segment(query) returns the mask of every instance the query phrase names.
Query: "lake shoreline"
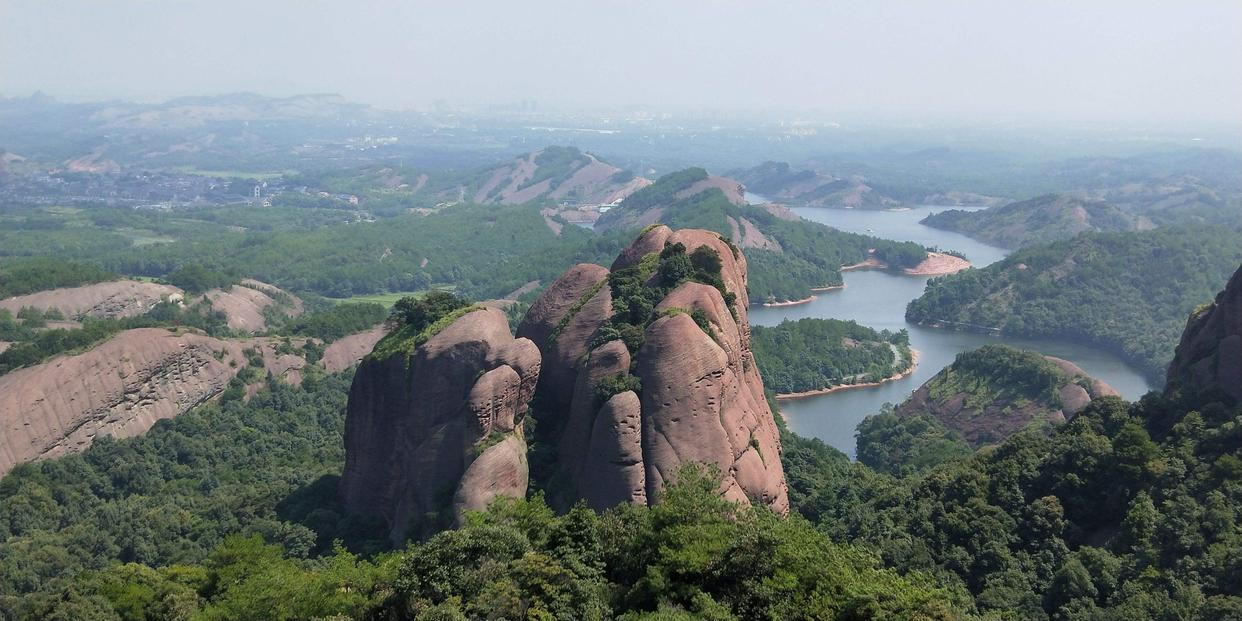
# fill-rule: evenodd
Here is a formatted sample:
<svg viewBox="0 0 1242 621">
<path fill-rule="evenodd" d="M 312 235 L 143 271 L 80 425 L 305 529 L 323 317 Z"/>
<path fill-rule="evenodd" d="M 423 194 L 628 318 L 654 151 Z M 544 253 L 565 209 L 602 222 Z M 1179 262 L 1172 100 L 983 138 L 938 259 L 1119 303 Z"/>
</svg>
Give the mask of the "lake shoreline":
<svg viewBox="0 0 1242 621">
<path fill-rule="evenodd" d="M 760 306 L 769 308 L 795 306 L 809 303 L 815 301 L 819 297 L 812 295 L 798 300 L 775 302 L 765 302 L 760 304 Z"/>
<path fill-rule="evenodd" d="M 846 384 L 808 391 L 777 394 L 775 398 L 779 401 L 789 401 L 825 395 L 848 390 L 881 386 L 886 383 L 906 378 L 914 373 L 918 369 L 919 355 L 918 350 L 911 348 L 911 363 L 909 367 L 886 378 L 877 381 L 854 384 Z"/>
</svg>

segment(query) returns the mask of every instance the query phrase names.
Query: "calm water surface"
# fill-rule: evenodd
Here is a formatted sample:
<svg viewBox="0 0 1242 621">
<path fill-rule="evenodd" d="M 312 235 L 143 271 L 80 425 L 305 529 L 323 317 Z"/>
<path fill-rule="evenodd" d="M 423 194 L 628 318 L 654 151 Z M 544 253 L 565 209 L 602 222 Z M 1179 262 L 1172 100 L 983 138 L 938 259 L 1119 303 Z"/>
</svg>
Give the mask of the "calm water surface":
<svg viewBox="0 0 1242 621">
<path fill-rule="evenodd" d="M 1152 388 L 1143 376 L 1111 353 L 1072 342 L 995 337 L 926 328 L 907 323 L 904 318 L 906 303 L 922 294 L 927 278 L 897 275 L 881 271 L 852 271 L 844 273 L 845 289 L 819 294 L 816 301 L 798 306 L 750 309 L 749 320 L 754 325 L 775 325 L 786 319 L 810 317 L 852 320 L 876 329 L 909 330 L 912 347 L 920 352 L 919 366 L 911 376 L 871 388 L 863 388 L 780 403 L 791 429 L 800 434 L 817 437 L 853 457 L 855 453 L 855 428 L 863 418 L 878 411 L 885 402 L 899 403 L 961 353 L 989 343 L 1002 343 L 1070 360 L 1095 377 L 1106 381 L 1128 399 L 1136 399 Z M 1001 260 L 1007 252 L 952 232 L 940 231 L 917 223 L 924 217 L 950 207 L 926 206 L 903 211 L 875 211 L 803 208 L 793 209 L 803 217 L 847 231 L 961 251 L 979 267 Z"/>
</svg>

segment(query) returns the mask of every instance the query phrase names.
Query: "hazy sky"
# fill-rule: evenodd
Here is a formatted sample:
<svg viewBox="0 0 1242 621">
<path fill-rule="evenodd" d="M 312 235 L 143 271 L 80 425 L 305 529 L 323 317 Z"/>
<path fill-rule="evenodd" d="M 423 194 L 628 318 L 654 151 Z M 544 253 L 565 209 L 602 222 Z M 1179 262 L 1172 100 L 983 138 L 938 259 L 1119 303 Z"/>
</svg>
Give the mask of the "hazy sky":
<svg viewBox="0 0 1242 621">
<path fill-rule="evenodd" d="M 633 1 L 443 0 L 434 2 L 279 0 L 0 0 L 0 95 L 25 95 L 37 90 L 72 99 L 127 98 L 160 99 L 179 95 L 250 91 L 273 95 L 334 91 L 354 100 L 394 107 L 423 106 L 437 100 L 464 105 L 534 100 L 547 107 L 644 105 L 731 110 L 800 110 L 891 118 L 1085 120 L 1188 122 L 1242 122 L 1242 0 L 917 1 L 804 2 L 700 0 Z"/>
</svg>

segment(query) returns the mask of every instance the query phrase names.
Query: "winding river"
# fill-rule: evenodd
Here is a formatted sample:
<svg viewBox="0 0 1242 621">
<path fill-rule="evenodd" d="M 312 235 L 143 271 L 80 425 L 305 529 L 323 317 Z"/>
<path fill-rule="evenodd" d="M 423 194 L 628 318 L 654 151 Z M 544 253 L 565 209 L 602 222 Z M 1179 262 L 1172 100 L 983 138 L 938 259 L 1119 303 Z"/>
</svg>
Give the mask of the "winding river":
<svg viewBox="0 0 1242 621">
<path fill-rule="evenodd" d="M 905 276 L 882 271 L 850 271 L 844 273 L 845 289 L 819 293 L 817 300 L 801 305 L 781 307 L 753 307 L 748 315 L 752 325 L 775 325 L 783 320 L 810 317 L 853 320 L 876 329 L 909 330 L 911 346 L 920 353 L 918 369 L 910 376 L 874 387 L 855 389 L 795 400 L 782 401 L 781 408 L 791 429 L 799 434 L 817 437 L 854 458 L 855 452 L 855 427 L 868 415 L 877 412 L 885 402 L 898 403 L 954 359 L 959 352 L 998 342 L 1070 360 L 1092 375 L 1107 382 L 1128 399 L 1136 399 L 1152 388 L 1143 375 L 1111 353 L 1078 343 L 1052 340 L 1027 340 L 957 332 L 920 327 L 904 321 L 906 303 L 922 294 L 927 278 Z M 924 217 L 951 207 L 923 206 L 901 211 L 884 211 L 802 208 L 793 209 L 802 217 L 847 231 L 960 251 L 978 268 L 1002 259 L 1008 251 L 983 244 L 960 234 L 939 230 L 919 224 Z"/>
</svg>

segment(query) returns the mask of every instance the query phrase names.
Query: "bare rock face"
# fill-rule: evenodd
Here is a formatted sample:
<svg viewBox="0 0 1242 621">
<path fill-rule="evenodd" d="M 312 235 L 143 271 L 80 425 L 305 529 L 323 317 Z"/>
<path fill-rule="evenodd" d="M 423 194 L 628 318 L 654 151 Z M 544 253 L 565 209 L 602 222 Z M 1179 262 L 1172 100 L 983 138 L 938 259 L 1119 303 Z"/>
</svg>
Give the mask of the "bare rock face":
<svg viewBox="0 0 1242 621">
<path fill-rule="evenodd" d="M 551 400 L 546 406 L 560 409 L 567 408 L 575 385 L 578 361 L 585 354 L 589 339 L 612 313 L 611 292 L 606 283 L 608 269 L 592 264 L 580 264 L 571 268 L 555 281 L 534 303 L 517 329 L 517 337 L 529 339 L 537 345 L 542 354 L 543 363 L 539 381 L 540 394 Z"/>
<path fill-rule="evenodd" d="M 1168 371 L 1167 394 L 1180 393 L 1202 404 L 1219 402 L 1231 408 L 1242 402 L 1242 267 L 1240 267 L 1213 303 L 1195 313 L 1189 320 Z"/>
<path fill-rule="evenodd" d="M 232 377 L 247 364 L 241 344 L 192 333 L 176 334 L 157 327 L 125 331 L 83 354 L 62 357 L 0 377 L 0 476 L 18 463 L 85 450 L 97 436 L 132 437 L 144 433 L 159 419 L 177 416 L 223 391 Z"/>
<path fill-rule="evenodd" d="M 480 509 L 497 496 L 524 496 L 527 485 L 526 445 L 522 422 L 540 376 L 541 356 L 533 341 L 512 337 L 503 311 L 488 308 L 467 313 L 408 354 L 364 358 L 357 372 L 350 393 L 345 433 L 346 463 L 340 489 L 346 508 L 355 513 L 383 516 L 395 541 L 460 518 L 464 511 Z"/>
<path fill-rule="evenodd" d="M 602 509 L 626 502 L 645 504 L 655 502 L 682 466 L 690 462 L 714 466 L 720 474 L 720 494 L 737 502 L 763 504 L 784 515 L 788 510 L 787 488 L 781 464 L 779 434 L 750 350 L 750 331 L 746 316 L 746 257 L 712 231 L 673 230 L 661 225 L 646 229 L 613 263 L 613 271 L 641 264 L 644 257 L 680 242 L 689 254 L 703 245 L 714 249 L 721 260 L 720 279 L 735 301 L 731 306 L 715 286 L 689 280 L 678 285 L 656 305 L 656 319 L 645 326 L 642 346 L 632 353 L 620 339 L 588 347 L 594 335 L 582 329 L 571 347 L 563 334 L 554 346 L 575 352 L 573 382 L 540 383 L 541 412 L 561 417 L 558 462 L 577 498 L 585 499 L 592 508 Z M 561 317 L 541 310 L 565 307 L 564 294 L 550 290 L 531 309 L 541 309 L 539 324 L 557 324 Z M 615 390 L 617 380 L 631 375 L 641 387 L 630 390 Z M 597 328 L 610 318 L 608 314 L 581 320 Z M 557 351 L 537 339 L 546 357 Z M 691 314 L 707 322 L 702 328 Z"/>
<path fill-rule="evenodd" d="M 58 309 L 67 317 L 105 317 L 120 318 L 141 315 L 163 300 L 173 296 L 184 296 L 183 291 L 173 286 L 133 280 L 119 280 L 75 287 L 61 288 L 8 298 L 0 301 L 0 308 L 6 309 L 15 314 L 23 307 L 33 307 L 41 310 Z"/>
<path fill-rule="evenodd" d="M 213 310 L 224 314 L 230 329 L 251 332 L 261 332 L 267 328 L 264 312 L 268 307 L 275 307 L 288 316 L 296 316 L 301 314 L 302 308 L 301 300 L 271 285 L 248 279 L 241 284 L 232 286 L 228 290 L 214 289 L 205 293 L 204 297 Z"/>
<path fill-rule="evenodd" d="M 324 350 L 321 362 L 329 373 L 340 372 L 357 363 L 373 349 L 375 345 L 385 334 L 384 326 L 380 325 L 366 331 L 348 335 L 329 344 Z"/>
</svg>

